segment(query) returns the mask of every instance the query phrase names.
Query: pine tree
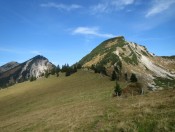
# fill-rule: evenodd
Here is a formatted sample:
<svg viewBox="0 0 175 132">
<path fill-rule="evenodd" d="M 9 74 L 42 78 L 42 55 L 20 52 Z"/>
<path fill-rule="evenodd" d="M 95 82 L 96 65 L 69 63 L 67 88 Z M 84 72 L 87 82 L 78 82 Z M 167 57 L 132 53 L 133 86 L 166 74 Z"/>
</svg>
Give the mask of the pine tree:
<svg viewBox="0 0 175 132">
<path fill-rule="evenodd" d="M 55 72 L 57 77 L 59 76 L 59 72 L 61 71 L 59 64 L 56 68 Z"/>
<path fill-rule="evenodd" d="M 36 77 L 32 76 L 30 78 L 30 82 L 37 80 L 36 79 Z"/>
<path fill-rule="evenodd" d="M 51 71 L 51 75 L 55 75 L 56 71 L 56 68 L 53 68 Z"/>
<path fill-rule="evenodd" d="M 47 69 L 45 73 L 45 78 L 48 78 L 49 77 L 49 73 Z"/>
<path fill-rule="evenodd" d="M 130 81 L 133 82 L 137 82 L 138 81 L 136 76 L 133 72 L 130 78 Z"/>
<path fill-rule="evenodd" d="M 78 67 L 74 66 L 73 71 L 74 73 L 77 72 L 77 68 Z"/>
<path fill-rule="evenodd" d="M 90 69 L 95 71 L 95 65 L 93 65 L 95 64 L 91 65 Z"/>
<path fill-rule="evenodd" d="M 96 65 L 95 69 L 95 73 L 100 73 L 104 75 L 107 75 L 106 70 L 106 69 L 103 65 L 99 64 L 97 65 Z"/>
<path fill-rule="evenodd" d="M 113 81 L 116 80 L 116 74 L 114 70 L 111 77 L 112 82 Z"/>
<path fill-rule="evenodd" d="M 76 66 L 77 69 L 81 69 L 82 67 L 82 66 L 79 62 Z"/>
<path fill-rule="evenodd" d="M 116 86 L 113 88 L 115 88 L 114 91 L 117 96 L 120 96 L 122 94 L 122 90 L 119 84 L 117 83 L 119 82 L 116 82 Z"/>
<path fill-rule="evenodd" d="M 124 75 L 125 76 L 125 80 L 128 81 L 128 76 L 126 72 Z"/>
<path fill-rule="evenodd" d="M 70 76 L 71 74 L 71 69 L 68 69 L 65 74 L 65 76 Z"/>
</svg>

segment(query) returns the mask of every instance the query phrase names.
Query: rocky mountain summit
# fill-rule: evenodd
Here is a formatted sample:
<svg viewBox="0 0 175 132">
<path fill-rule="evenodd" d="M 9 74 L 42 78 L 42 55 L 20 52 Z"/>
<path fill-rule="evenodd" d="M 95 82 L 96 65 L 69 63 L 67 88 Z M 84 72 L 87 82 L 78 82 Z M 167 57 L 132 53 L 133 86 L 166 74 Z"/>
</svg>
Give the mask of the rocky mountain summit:
<svg viewBox="0 0 175 132">
<path fill-rule="evenodd" d="M 139 81 L 143 84 L 145 88 L 149 87 L 151 89 L 155 89 L 165 87 L 175 87 L 174 82 L 173 84 L 175 77 L 175 61 L 174 57 L 162 57 L 156 56 L 148 51 L 146 47 L 135 43 L 133 42 L 126 41 L 124 37 L 123 36 L 119 36 L 105 41 L 103 42 L 93 50 L 88 55 L 81 59 L 79 63 L 81 63 L 82 64 L 84 68 L 99 67 L 105 67 L 107 75 L 111 76 L 112 72 L 115 71 L 120 80 L 124 80 L 124 77 L 127 81 L 127 77 L 131 76 L 132 73 L 136 74 Z"/>
<path fill-rule="evenodd" d="M 42 56 L 39 55 L 23 63 L 19 64 L 15 62 L 11 62 L 4 65 L 0 67 L 1 71 L 0 76 L 0 86 L 3 87 L 7 85 L 13 84 L 17 82 L 22 82 L 27 80 L 31 77 L 35 77 L 38 78 L 42 76 L 45 72 L 50 70 L 54 68 L 55 66 L 46 58 Z"/>
</svg>

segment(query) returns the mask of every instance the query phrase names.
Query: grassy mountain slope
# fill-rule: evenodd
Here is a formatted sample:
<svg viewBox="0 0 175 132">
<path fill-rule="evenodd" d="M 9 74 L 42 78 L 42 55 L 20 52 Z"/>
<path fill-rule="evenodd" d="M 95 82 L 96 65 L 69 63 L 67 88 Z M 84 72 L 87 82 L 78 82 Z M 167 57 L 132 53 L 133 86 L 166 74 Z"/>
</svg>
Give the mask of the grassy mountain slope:
<svg viewBox="0 0 175 132">
<path fill-rule="evenodd" d="M 4 131 L 8 132 L 15 131 L 175 131 L 175 95 L 175 90 L 173 89 L 150 93 L 146 95 L 124 98 L 113 98 L 112 95 L 114 84 L 108 77 L 86 71 L 79 71 L 68 78 L 61 74 L 59 78 L 52 76 L 47 79 L 43 78 L 33 82 L 26 82 L 15 85 L 6 89 L 0 90 L 0 131 Z"/>
<path fill-rule="evenodd" d="M 111 61 L 114 63 L 118 60 L 120 60 L 115 56 L 114 58 L 114 54 L 112 54 L 116 49 L 116 47 L 121 47 L 125 45 L 125 41 L 123 36 L 119 36 L 119 37 L 109 39 L 103 42 L 99 45 L 87 55 L 83 58 L 81 59 L 79 63 L 81 64 L 85 67 L 89 67 L 93 64 L 95 64 L 105 61 L 104 64 L 106 64 Z"/>
<path fill-rule="evenodd" d="M 125 79 L 125 75 L 127 74 L 128 78 L 130 77 L 132 73 L 136 74 L 137 78 L 138 78 L 139 82 L 143 84 L 144 90 L 147 90 L 148 88 L 153 90 L 158 89 L 167 88 L 165 87 L 170 87 L 174 88 L 175 87 L 175 83 L 171 83 L 171 85 L 168 84 L 168 82 L 175 82 L 175 69 L 174 65 L 175 65 L 174 57 L 162 57 L 156 56 L 148 51 L 146 47 L 135 43 L 127 41 L 123 36 L 119 36 L 111 39 L 109 39 L 103 42 L 99 45 L 87 55 L 81 59 L 79 63 L 85 68 L 90 68 L 94 67 L 96 68 L 100 67 L 104 67 L 108 76 L 112 75 L 113 71 L 115 71 L 118 77 L 119 82 L 120 81 Z M 160 85 L 157 80 L 160 80 L 161 77 L 161 80 L 167 80 L 167 81 L 166 85 Z"/>
</svg>

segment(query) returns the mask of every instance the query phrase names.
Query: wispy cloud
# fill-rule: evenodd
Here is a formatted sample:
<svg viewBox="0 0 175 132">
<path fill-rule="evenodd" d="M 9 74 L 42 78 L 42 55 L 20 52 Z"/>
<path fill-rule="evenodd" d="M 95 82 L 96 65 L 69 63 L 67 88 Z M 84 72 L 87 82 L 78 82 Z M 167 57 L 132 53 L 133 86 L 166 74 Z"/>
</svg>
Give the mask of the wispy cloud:
<svg viewBox="0 0 175 132">
<path fill-rule="evenodd" d="M 0 48 L 0 51 L 3 52 L 15 52 L 15 50 L 6 48 Z"/>
<path fill-rule="evenodd" d="M 114 37 L 114 35 L 112 34 L 100 33 L 99 28 L 95 27 L 76 27 L 78 28 L 74 29 L 72 33 L 75 34 L 90 35 L 99 37 L 108 38 Z"/>
<path fill-rule="evenodd" d="M 42 54 L 41 51 L 33 50 L 35 51 L 30 51 L 31 54 L 37 55 L 41 55 Z"/>
<path fill-rule="evenodd" d="M 49 8 L 54 8 L 62 10 L 70 11 L 76 9 L 82 8 L 82 6 L 77 4 L 65 5 L 67 4 L 59 4 L 51 2 L 49 3 L 44 3 L 39 6 Z"/>
<path fill-rule="evenodd" d="M 146 18 L 147 16 L 147 18 L 161 13 L 169 9 L 170 9 L 170 8 L 174 3 L 175 5 L 175 0 L 153 0 L 153 5 L 152 6 L 148 11 L 145 16 Z"/>
<path fill-rule="evenodd" d="M 29 54 L 40 55 L 43 53 L 41 51 L 37 50 L 25 50 L 19 49 L 5 48 L 0 48 L 0 52 L 3 52 L 15 54 Z"/>
<path fill-rule="evenodd" d="M 125 8 L 125 7 L 129 5 L 134 4 L 135 0 L 103 0 L 103 1 L 94 6 L 91 7 L 92 12 L 95 13 L 105 13 L 110 12 L 114 10 L 121 10 Z"/>
</svg>

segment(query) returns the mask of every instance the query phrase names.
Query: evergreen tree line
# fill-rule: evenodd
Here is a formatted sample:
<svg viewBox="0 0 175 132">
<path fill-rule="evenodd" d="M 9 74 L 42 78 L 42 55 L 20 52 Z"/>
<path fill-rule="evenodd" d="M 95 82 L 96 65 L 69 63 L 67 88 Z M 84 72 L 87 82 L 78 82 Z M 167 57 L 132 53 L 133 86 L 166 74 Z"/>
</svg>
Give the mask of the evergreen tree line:
<svg viewBox="0 0 175 132">
<path fill-rule="evenodd" d="M 74 73 L 77 72 L 77 69 L 81 69 L 82 68 L 80 64 L 78 63 L 75 64 L 71 66 L 69 66 L 69 64 L 62 65 L 62 67 L 61 69 L 59 65 L 51 70 L 50 72 L 48 71 L 46 71 L 44 76 L 47 78 L 48 78 L 50 74 L 53 75 L 55 75 L 55 73 L 58 78 L 60 72 L 65 73 L 65 76 L 69 76 Z"/>
<path fill-rule="evenodd" d="M 69 66 L 69 64 L 66 64 L 62 66 L 61 72 L 65 72 L 65 76 L 69 76 L 74 73 L 77 72 L 77 67 L 75 66 Z"/>
<path fill-rule="evenodd" d="M 69 76 L 74 73 L 77 72 L 77 69 L 81 69 L 81 65 L 78 63 L 74 64 L 73 66 L 69 66 L 69 64 L 62 65 L 62 68 L 60 68 L 59 64 L 58 66 L 53 68 L 50 70 L 46 70 L 45 73 L 44 73 L 40 76 L 45 76 L 43 77 L 48 78 L 50 74 L 51 75 L 56 75 L 58 77 L 60 72 L 65 73 L 65 76 Z M 30 76 L 30 81 L 35 81 L 36 79 L 36 77 L 32 76 L 31 78 Z"/>
<path fill-rule="evenodd" d="M 106 68 L 101 64 L 95 64 L 97 65 L 93 65 L 89 68 L 92 70 L 96 73 L 100 73 L 104 75 L 107 75 L 106 70 Z"/>
<path fill-rule="evenodd" d="M 114 70 L 111 76 L 111 80 L 113 81 L 117 80 L 118 82 L 119 78 L 119 74 L 115 72 L 117 71 Z M 138 81 L 136 75 L 137 74 L 132 73 L 130 77 L 130 82 L 134 82 L 133 83 Z M 124 75 L 126 81 L 128 81 L 128 74 L 126 72 Z"/>
</svg>

